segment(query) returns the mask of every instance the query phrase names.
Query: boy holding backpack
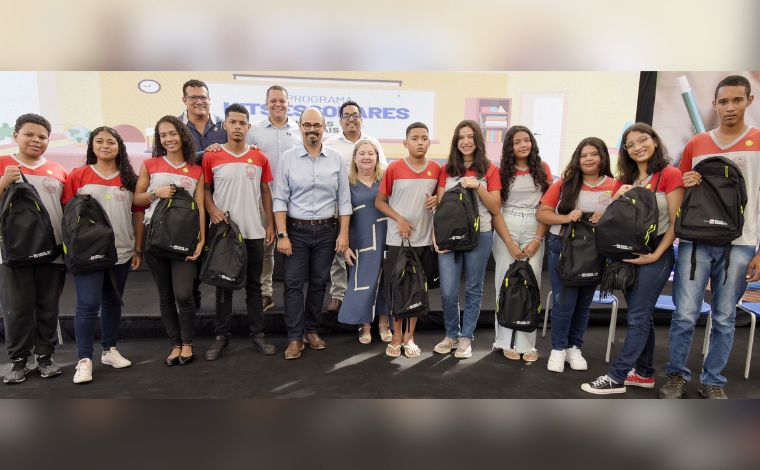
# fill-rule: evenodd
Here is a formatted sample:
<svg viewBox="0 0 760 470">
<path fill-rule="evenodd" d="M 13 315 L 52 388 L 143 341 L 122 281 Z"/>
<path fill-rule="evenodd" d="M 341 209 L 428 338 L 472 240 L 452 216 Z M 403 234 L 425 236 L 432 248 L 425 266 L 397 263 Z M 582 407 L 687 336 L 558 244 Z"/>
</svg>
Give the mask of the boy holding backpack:
<svg viewBox="0 0 760 470">
<path fill-rule="evenodd" d="M 760 182 L 760 130 L 746 125 L 744 118 L 745 110 L 753 101 L 749 80 L 734 74 L 725 78 L 716 86 L 713 106 L 720 120 L 719 128 L 698 134 L 687 143 L 679 166 L 683 173 L 683 185 L 688 190 L 678 217 L 684 219 L 688 217 L 685 207 L 689 207 L 690 190 L 703 183 L 709 177 L 694 170 L 696 166 L 710 157 L 720 156 L 736 164 L 744 179 L 747 203 L 742 212 L 738 197 L 731 200 L 722 197 L 718 204 L 710 204 L 709 200 L 695 201 L 701 212 L 706 212 L 712 222 L 722 222 L 732 217 L 744 222 L 740 236 L 728 244 L 719 244 L 702 241 L 686 241 L 676 225 L 676 235 L 681 238 L 676 266 L 673 290 L 676 309 L 672 318 L 669 336 L 669 361 L 666 368 L 667 382 L 659 391 L 660 398 L 682 398 L 691 374 L 686 364 L 696 323 L 709 279 L 712 292 L 712 332 L 709 348 L 700 377 L 699 396 L 712 399 L 726 399 L 725 386 L 726 378 L 720 374 L 726 365 L 732 346 L 735 329 L 736 304 L 749 282 L 760 279 L 760 257 L 757 253 L 758 231 L 758 186 Z M 727 165 L 720 165 L 726 176 L 733 173 Z M 731 181 L 732 188 L 740 188 L 740 181 Z M 694 191 L 696 198 L 700 191 Z"/>
<path fill-rule="evenodd" d="M 390 295 L 392 291 L 390 284 L 397 259 L 404 249 L 402 242 L 407 241 L 425 271 L 428 287 L 432 287 L 437 275 L 437 264 L 436 255 L 432 248 L 432 209 L 437 205 L 436 188 L 441 170 L 437 163 L 425 158 L 430 145 L 428 126 L 420 122 L 414 122 L 407 127 L 404 144 L 408 151 L 408 157 L 392 162 L 388 167 L 375 200 L 375 207 L 389 218 L 386 242 L 387 252 L 383 268 L 384 272 L 386 294 Z M 407 330 L 403 332 L 403 320 L 408 317 L 401 318 L 398 312 L 391 312 L 394 316 L 393 338 L 386 348 L 386 355 L 393 357 L 400 356 L 402 347 L 407 357 L 418 357 L 422 352 L 414 341 L 413 335 L 418 315 L 409 315 Z"/>
<path fill-rule="evenodd" d="M 240 104 L 234 103 L 226 108 L 224 125 L 228 138 L 221 152 L 209 152 L 204 156 L 202 164 L 206 180 L 206 206 L 213 225 L 228 221 L 228 216 L 238 225 L 246 247 L 247 261 L 245 290 L 250 332 L 254 346 L 261 352 L 268 355 L 275 354 L 276 348 L 265 340 L 263 308 L 261 296 L 261 271 L 265 242 L 268 246 L 274 242 L 274 230 L 272 206 L 272 194 L 268 185 L 273 179 L 268 159 L 263 153 L 246 145 L 245 139 L 250 127 L 248 110 Z M 217 287 L 215 327 L 216 338 L 206 353 L 206 360 L 218 359 L 228 344 L 231 322 L 233 290 Z M 264 227 L 258 207 L 261 199 L 268 224 Z M 213 195 L 209 189 L 213 182 L 215 189 Z"/>
<path fill-rule="evenodd" d="M 16 119 L 13 137 L 19 148 L 17 155 L 0 157 L 0 209 L 2 213 L 0 217 L 0 295 L 3 311 L 6 347 L 12 366 L 4 378 L 5 384 L 22 383 L 29 371 L 27 364 L 29 354 L 34 348 L 40 375 L 45 378 L 59 375 L 61 371 L 52 358 L 56 341 L 59 300 L 65 278 L 65 267 L 58 248 L 61 242 L 62 205 L 60 201 L 67 173 L 60 164 L 48 161 L 42 156 L 47 149 L 51 125 L 45 118 L 36 114 L 24 114 Z M 10 226 L 13 215 L 11 204 L 21 207 L 28 201 L 37 209 L 34 217 L 22 226 Z M 29 243 L 37 239 L 39 234 L 53 231 L 54 237 L 47 237 L 47 242 L 30 247 Z M 13 184 L 24 184 L 27 180 L 37 193 L 14 191 Z M 27 253 L 30 261 L 10 261 L 21 259 Z M 43 207 L 37 207 L 40 201 Z"/>
</svg>

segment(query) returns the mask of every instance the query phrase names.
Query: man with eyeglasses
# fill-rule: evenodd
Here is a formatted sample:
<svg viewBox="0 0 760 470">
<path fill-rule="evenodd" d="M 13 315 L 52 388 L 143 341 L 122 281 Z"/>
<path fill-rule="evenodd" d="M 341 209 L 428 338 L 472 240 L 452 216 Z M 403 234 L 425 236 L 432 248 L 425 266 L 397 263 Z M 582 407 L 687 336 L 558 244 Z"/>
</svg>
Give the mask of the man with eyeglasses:
<svg viewBox="0 0 760 470">
<path fill-rule="evenodd" d="M 358 103 L 350 100 L 343 103 L 339 108 L 340 124 L 343 132 L 325 140 L 325 145 L 338 151 L 341 155 L 347 170 L 350 169 L 355 143 L 361 140 L 370 140 L 378 150 L 378 162 L 384 170 L 388 164 L 381 145 L 376 138 L 366 135 L 362 130 L 362 120 L 361 109 Z M 336 312 L 340 309 L 347 287 L 347 273 L 344 259 L 341 252 L 335 256 L 331 268 L 331 280 L 330 295 L 331 299 L 326 310 Z"/>
<path fill-rule="evenodd" d="M 223 127 L 224 119 L 210 114 L 210 98 L 207 85 L 203 81 L 196 79 L 191 79 L 183 84 L 183 95 L 182 100 L 187 109 L 178 117 L 190 130 L 196 145 L 196 156 L 200 160 L 207 149 L 214 144 L 223 144 L 227 142 L 227 134 Z"/>
<path fill-rule="evenodd" d="M 268 117 L 254 122 L 247 136 L 247 143 L 260 149 L 269 159 L 272 174 L 276 174 L 277 166 L 282 154 L 287 150 L 301 143 L 301 137 L 297 121 L 288 117 L 289 103 L 287 90 L 283 87 L 278 85 L 273 85 L 266 91 L 266 105 L 268 112 Z M 274 264 L 274 243 L 264 247 L 264 253 L 261 277 L 262 291 L 262 303 L 264 312 L 274 306 L 272 280 Z M 262 213 L 262 220 L 266 221 L 266 215 Z M 273 181 L 270 186 L 274 185 Z"/>
<path fill-rule="evenodd" d="M 227 132 L 223 127 L 224 119 L 218 116 L 212 116 L 210 112 L 210 98 L 207 85 L 203 81 L 196 79 L 190 79 L 183 84 L 183 95 L 182 100 L 186 107 L 185 111 L 178 117 L 189 129 L 195 143 L 195 153 L 198 165 L 202 164 L 203 153 L 207 150 L 221 150 L 221 144 L 227 143 Z M 193 293 L 196 309 L 200 309 L 201 303 L 200 281 L 197 276 L 193 285 Z M 199 271 L 203 261 L 199 260 L 197 264 Z"/>
<path fill-rule="evenodd" d="M 273 208 L 277 231 L 277 250 L 284 255 L 284 312 L 288 335 L 288 345 L 284 355 L 286 360 L 299 358 L 306 342 L 315 350 L 325 349 L 326 345 L 317 332 L 318 325 L 317 318 L 320 313 L 329 275 L 330 264 L 336 252 L 344 252 L 348 245 L 348 227 L 352 210 L 347 170 L 339 153 L 323 144 L 325 121 L 321 112 L 315 108 L 308 108 L 301 115 L 299 121 L 302 143 L 282 154 L 276 172 L 274 190 Z M 304 284 L 308 281 L 306 298 L 303 292 Z M 336 205 L 339 213 L 336 219 Z"/>
</svg>

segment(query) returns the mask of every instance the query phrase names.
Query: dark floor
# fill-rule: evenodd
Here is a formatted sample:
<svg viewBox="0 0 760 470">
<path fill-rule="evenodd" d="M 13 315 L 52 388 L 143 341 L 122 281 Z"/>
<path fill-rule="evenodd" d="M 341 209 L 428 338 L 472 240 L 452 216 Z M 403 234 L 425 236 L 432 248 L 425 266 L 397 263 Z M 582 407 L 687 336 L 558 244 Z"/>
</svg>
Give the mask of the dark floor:
<svg viewBox="0 0 760 470">
<path fill-rule="evenodd" d="M 167 341 L 158 339 L 134 339 L 122 341 L 119 346 L 124 355 L 134 362 L 131 368 L 118 370 L 103 366 L 96 357 L 92 383 L 76 385 L 72 383 L 76 355 L 74 343 L 67 343 L 58 350 L 56 357 L 64 372 L 57 378 L 43 379 L 33 371 L 25 383 L 14 385 L 0 385 L 0 398 L 587 398 L 592 397 L 579 389 L 581 383 L 605 373 L 604 354 L 608 329 L 604 327 L 589 327 L 583 349 L 589 363 L 590 371 L 582 372 L 567 369 L 561 375 L 546 370 L 546 357 L 550 347 L 549 338 L 539 338 L 538 345 L 541 357 L 537 363 L 528 365 L 520 361 L 509 361 L 498 351 L 491 352 L 492 331 L 484 328 L 477 330 L 472 359 L 461 360 L 433 353 L 432 348 L 442 336 L 442 332 L 420 331 L 415 338 L 423 351 L 420 358 L 389 358 L 384 355 L 384 345 L 375 337 L 370 345 L 360 345 L 352 333 L 325 335 L 329 347 L 322 351 L 305 350 L 301 359 L 286 362 L 279 353 L 275 356 L 265 356 L 253 351 L 245 337 L 236 336 L 222 358 L 214 362 L 204 361 L 203 354 L 212 339 L 205 337 L 195 341 L 196 361 L 186 366 L 168 368 L 163 365 L 163 358 L 168 352 Z M 729 365 L 724 373 L 728 380 L 727 392 L 731 398 L 760 398 L 760 357 L 756 359 L 749 381 L 742 378 L 748 329 L 738 331 Z M 666 345 L 667 327 L 657 327 L 658 345 L 655 356 L 658 383 L 662 383 L 667 351 Z M 616 397 L 656 398 L 656 390 L 628 388 L 628 393 Z M 699 370 L 701 356 L 695 347 L 689 364 L 693 371 Z M 624 337 L 625 328 L 618 328 L 613 354 L 618 350 Z M 270 337 L 281 351 L 287 341 L 283 335 Z M 700 345 L 704 329 L 699 327 L 694 339 L 695 346 Z M 690 397 L 696 397 L 697 380 L 688 387 Z M 0 356 L 0 367 L 7 367 L 5 353 Z"/>
<path fill-rule="evenodd" d="M 499 351 L 492 352 L 495 298 L 492 271 L 487 272 L 482 310 L 471 359 L 460 361 L 450 356 L 440 356 L 432 352 L 433 346 L 444 336 L 438 290 L 431 291 L 431 313 L 420 322 L 416 338 L 423 351 L 421 358 L 389 358 L 384 355 L 384 346 L 375 335 L 371 346 L 359 345 L 352 327 L 337 323 L 335 314 L 326 313 L 321 317 L 322 333 L 330 346 L 324 351 L 306 350 L 300 360 L 285 361 L 280 353 L 287 343 L 282 317 L 282 285 L 275 281 L 275 307 L 266 314 L 267 332 L 280 351 L 272 358 L 253 352 L 246 337 L 244 293 L 239 291 L 234 298 L 233 340 L 224 357 L 217 362 L 206 362 L 202 355 L 213 337 L 214 289 L 203 284 L 203 303 L 196 320 L 196 362 L 185 367 L 166 368 L 163 363 L 168 347 L 158 309 L 156 289 L 148 271 L 130 273 L 124 297 L 125 306 L 121 324 L 119 349 L 134 363 L 130 369 L 118 370 L 103 366 L 96 357 L 93 383 L 81 385 L 72 384 L 76 354 L 73 336 L 75 293 L 69 278 L 61 300 L 61 321 L 64 343 L 55 356 L 64 369 L 63 376 L 43 380 L 34 372 L 24 384 L 12 386 L 0 384 L 0 397 L 113 398 L 187 398 L 196 397 L 241 398 L 245 397 L 268 398 L 308 397 L 321 398 L 563 398 L 588 397 L 579 388 L 581 383 L 605 373 L 604 355 L 609 321 L 609 308 L 594 307 L 583 350 L 591 369 L 587 372 L 566 371 L 562 375 L 546 371 L 546 357 L 550 349 L 549 337 L 537 340 L 541 359 L 535 364 L 507 361 Z M 727 391 L 732 398 L 760 398 L 760 358 L 756 358 L 750 381 L 742 379 L 749 328 L 738 328 L 732 356 L 725 374 L 729 381 Z M 656 312 L 658 344 L 655 357 L 658 381 L 662 382 L 667 353 L 668 312 Z M 695 335 L 690 368 L 699 370 L 701 343 L 705 329 L 699 326 Z M 625 300 L 621 298 L 620 318 L 612 359 L 625 337 Z M 638 398 L 655 398 L 655 391 L 630 388 L 626 396 Z M 3 347 L 0 356 L 0 373 L 8 368 L 6 352 Z M 542 283 L 544 300 L 549 289 L 548 275 L 544 272 Z M 690 396 L 696 396 L 696 382 L 689 386 Z"/>
</svg>

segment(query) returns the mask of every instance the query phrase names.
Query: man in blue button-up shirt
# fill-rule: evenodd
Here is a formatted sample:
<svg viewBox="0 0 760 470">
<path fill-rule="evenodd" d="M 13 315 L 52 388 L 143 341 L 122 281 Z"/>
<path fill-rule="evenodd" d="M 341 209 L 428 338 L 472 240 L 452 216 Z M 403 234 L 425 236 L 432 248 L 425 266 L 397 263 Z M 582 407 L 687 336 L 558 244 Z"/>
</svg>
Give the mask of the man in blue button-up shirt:
<svg viewBox="0 0 760 470">
<path fill-rule="evenodd" d="M 285 354 L 286 360 L 299 358 L 306 340 L 312 349 L 323 349 L 327 346 L 317 333 L 317 317 L 321 311 L 332 260 L 336 252 L 342 253 L 348 247 L 348 226 L 352 211 L 347 171 L 339 153 L 321 145 L 326 120 L 317 108 L 308 108 L 301 114 L 299 125 L 303 143 L 283 153 L 275 175 L 273 207 L 277 231 L 277 250 L 284 255 L 284 309 L 289 342 Z M 308 278 L 308 291 L 304 300 L 303 287 Z M 340 219 L 335 218 L 336 208 Z"/>
</svg>

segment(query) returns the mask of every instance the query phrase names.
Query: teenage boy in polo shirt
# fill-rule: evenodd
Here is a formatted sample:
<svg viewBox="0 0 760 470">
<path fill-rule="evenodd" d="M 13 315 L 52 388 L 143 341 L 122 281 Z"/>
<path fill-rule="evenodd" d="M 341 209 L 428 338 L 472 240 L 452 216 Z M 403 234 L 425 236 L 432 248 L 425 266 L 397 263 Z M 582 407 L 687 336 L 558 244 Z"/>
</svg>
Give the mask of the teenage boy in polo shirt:
<svg viewBox="0 0 760 470">
<path fill-rule="evenodd" d="M 272 197 L 269 186 L 272 176 L 267 157 L 261 152 L 245 144 L 246 135 L 250 127 L 248 110 L 237 102 L 226 108 L 224 125 L 229 139 L 220 152 L 206 152 L 203 161 L 203 168 L 206 179 L 206 206 L 213 225 L 227 220 L 226 212 L 238 225 L 245 240 L 247 251 L 246 303 L 251 337 L 254 345 L 260 352 L 270 355 L 276 352 L 275 347 L 266 341 L 264 333 L 264 323 L 260 279 L 264 244 L 272 244 L 274 240 Z M 218 359 L 229 342 L 232 308 L 232 290 L 217 287 L 216 294 L 215 340 L 206 354 L 206 360 Z M 258 207 L 261 200 L 268 225 L 263 225 L 260 212 L 252 208 Z M 213 196 L 209 190 L 212 183 L 215 188 Z"/>
<path fill-rule="evenodd" d="M 683 184 L 687 189 L 700 184 L 701 175 L 692 169 L 697 163 L 712 156 L 723 156 L 735 162 L 743 174 L 747 192 L 747 204 L 744 210 L 745 220 L 742 235 L 731 243 L 729 256 L 726 256 L 725 247 L 701 242 L 696 245 L 696 269 L 692 280 L 690 274 L 693 243 L 681 239 L 676 264 L 673 290 L 676 307 L 671 323 L 669 338 L 669 361 L 666 366 L 667 380 L 659 392 L 660 398 L 682 398 L 691 375 L 686 365 L 694 330 L 709 279 L 712 291 L 712 330 L 709 347 L 700 378 L 699 396 L 712 399 L 726 399 L 725 387 L 726 379 L 721 373 L 725 367 L 732 347 L 735 330 L 736 304 L 743 294 L 748 282 L 760 279 L 760 256 L 757 252 L 758 234 L 758 217 L 760 198 L 760 130 L 746 125 L 744 119 L 746 108 L 752 104 L 753 98 L 749 81 L 743 77 L 735 75 L 724 78 L 716 87 L 713 106 L 720 120 L 719 128 L 694 136 L 686 145 L 679 166 L 683 174 Z"/>
<path fill-rule="evenodd" d="M 428 128 L 424 123 L 416 122 L 408 126 L 404 143 L 408 151 L 408 157 L 392 162 L 388 167 L 382 181 L 374 204 L 378 210 L 389 217 L 386 242 L 387 254 L 384 267 L 386 286 L 386 293 L 390 292 L 388 282 L 403 239 L 407 238 L 420 260 L 425 271 L 429 288 L 437 284 L 438 270 L 437 256 L 432 247 L 432 228 L 433 222 L 432 209 L 437 205 L 436 188 L 441 169 L 438 164 L 425 158 L 430 145 Z M 413 340 L 416 318 L 409 318 L 409 329 L 402 334 L 402 320 L 394 320 L 393 338 L 386 351 L 387 355 L 398 356 L 403 345 L 407 357 L 419 356 L 420 350 Z"/>
</svg>

